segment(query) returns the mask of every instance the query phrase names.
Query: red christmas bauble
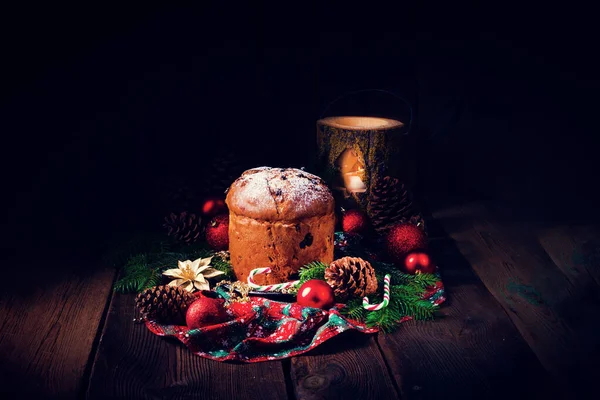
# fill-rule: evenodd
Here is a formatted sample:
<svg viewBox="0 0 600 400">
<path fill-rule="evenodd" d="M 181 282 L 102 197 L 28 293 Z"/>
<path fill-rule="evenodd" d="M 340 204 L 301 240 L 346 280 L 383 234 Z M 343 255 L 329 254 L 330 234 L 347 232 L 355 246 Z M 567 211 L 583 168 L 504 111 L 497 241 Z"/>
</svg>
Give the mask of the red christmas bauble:
<svg viewBox="0 0 600 400">
<path fill-rule="evenodd" d="M 210 325 L 218 324 L 227 320 L 228 316 L 224 307 L 224 299 L 213 298 L 202 295 L 189 306 L 186 315 L 186 324 L 188 328 L 195 329 Z"/>
<path fill-rule="evenodd" d="M 396 262 L 400 263 L 404 262 L 405 257 L 410 253 L 419 250 L 427 249 L 427 237 L 423 230 L 414 224 L 406 223 L 398 224 L 391 228 L 386 238 L 386 247 L 391 258 Z"/>
<path fill-rule="evenodd" d="M 221 213 L 225 213 L 227 209 L 225 202 L 222 198 L 216 197 L 212 197 L 206 199 L 203 204 L 201 210 L 203 215 L 207 217 L 211 217 Z"/>
<path fill-rule="evenodd" d="M 418 272 L 425 273 L 435 273 L 435 265 L 428 253 L 424 252 L 412 252 L 407 255 L 404 262 L 404 271 L 409 274 L 414 274 Z"/>
<path fill-rule="evenodd" d="M 229 242 L 228 230 L 229 226 L 229 214 L 221 214 L 214 217 L 209 223 L 206 227 L 206 240 L 209 246 L 215 250 L 225 250 L 228 248 Z"/>
<path fill-rule="evenodd" d="M 349 233 L 362 233 L 366 231 L 368 227 L 368 220 L 366 214 L 359 210 L 353 209 L 355 210 L 349 210 L 345 212 L 342 217 L 342 228 L 344 232 Z"/>
<path fill-rule="evenodd" d="M 299 305 L 316 308 L 327 309 L 333 306 L 335 302 L 333 289 L 325 281 L 317 279 L 313 279 L 305 282 L 299 289 L 297 295 L 297 302 Z"/>
</svg>

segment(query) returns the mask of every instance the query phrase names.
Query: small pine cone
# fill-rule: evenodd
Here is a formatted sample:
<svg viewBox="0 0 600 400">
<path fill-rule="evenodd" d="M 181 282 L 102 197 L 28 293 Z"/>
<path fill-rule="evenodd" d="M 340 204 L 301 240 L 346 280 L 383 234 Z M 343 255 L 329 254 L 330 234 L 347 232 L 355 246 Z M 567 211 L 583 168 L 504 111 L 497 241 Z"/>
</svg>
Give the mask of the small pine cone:
<svg viewBox="0 0 600 400">
<path fill-rule="evenodd" d="M 168 235 L 173 237 L 178 241 L 188 244 L 195 242 L 199 239 L 201 230 L 200 227 L 201 219 L 193 213 L 182 212 L 178 214 L 172 213 L 169 216 L 165 217 L 165 222 L 162 226 L 167 229 Z"/>
<path fill-rule="evenodd" d="M 166 323 L 179 324 L 184 324 L 187 309 L 191 303 L 195 300 L 195 296 L 180 287 L 174 287 L 163 285 L 147 289 L 137 295 L 136 300 L 136 306 L 143 315 L 151 319 Z"/>
<path fill-rule="evenodd" d="M 343 257 L 331 263 L 325 272 L 325 278 L 328 284 L 334 289 L 334 293 L 337 300 L 342 302 L 352 298 L 358 298 L 375 293 L 377 290 L 377 281 L 374 270 L 369 262 L 357 257 Z"/>
<path fill-rule="evenodd" d="M 384 235 L 391 227 L 400 222 L 404 218 L 410 217 L 413 213 L 413 204 L 410 193 L 407 187 L 397 179 L 387 176 L 377 182 L 371 191 L 367 211 L 373 227 L 379 234 Z"/>
</svg>

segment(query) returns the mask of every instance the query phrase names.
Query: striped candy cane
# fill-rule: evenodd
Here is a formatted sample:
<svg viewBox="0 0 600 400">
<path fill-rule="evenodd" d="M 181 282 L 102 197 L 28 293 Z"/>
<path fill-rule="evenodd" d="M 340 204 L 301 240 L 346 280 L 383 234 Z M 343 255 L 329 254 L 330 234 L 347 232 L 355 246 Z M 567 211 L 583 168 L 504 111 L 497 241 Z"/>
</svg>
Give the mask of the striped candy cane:
<svg viewBox="0 0 600 400">
<path fill-rule="evenodd" d="M 264 268 L 257 268 L 252 270 L 249 275 L 247 281 L 249 286 L 256 291 L 266 292 L 271 291 L 271 292 L 284 290 L 289 289 L 295 286 L 300 282 L 299 280 L 288 282 L 276 284 L 266 285 L 260 285 L 256 284 L 254 280 L 254 276 L 260 274 L 266 274 L 271 272 L 271 270 L 268 266 Z"/>
<path fill-rule="evenodd" d="M 378 304 L 372 304 L 374 305 L 369 304 L 368 298 L 365 296 L 363 299 L 363 308 L 369 311 L 375 311 L 379 310 L 388 306 L 390 298 L 390 285 L 391 275 L 387 273 L 384 278 L 384 294 L 382 302 Z"/>
</svg>

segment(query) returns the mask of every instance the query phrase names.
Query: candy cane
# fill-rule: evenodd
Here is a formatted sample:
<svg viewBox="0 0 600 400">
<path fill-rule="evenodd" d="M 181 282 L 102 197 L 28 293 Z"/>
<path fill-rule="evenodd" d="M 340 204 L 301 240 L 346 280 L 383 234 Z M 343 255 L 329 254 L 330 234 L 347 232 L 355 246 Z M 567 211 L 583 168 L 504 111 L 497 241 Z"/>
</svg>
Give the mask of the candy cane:
<svg viewBox="0 0 600 400">
<path fill-rule="evenodd" d="M 363 299 L 363 308 L 369 311 L 375 311 L 379 310 L 388 306 L 390 298 L 390 285 L 391 275 L 387 273 L 384 278 L 384 292 L 383 301 L 380 303 L 371 305 L 366 295 Z"/>
<path fill-rule="evenodd" d="M 249 275 L 247 281 L 249 286 L 256 291 L 266 292 L 269 291 L 279 291 L 291 288 L 295 286 L 300 282 L 299 280 L 295 281 L 288 282 L 276 284 L 266 285 L 260 285 L 256 284 L 254 280 L 254 276 L 260 274 L 266 274 L 271 272 L 271 270 L 268 266 L 264 268 L 257 268 L 252 270 Z"/>
</svg>

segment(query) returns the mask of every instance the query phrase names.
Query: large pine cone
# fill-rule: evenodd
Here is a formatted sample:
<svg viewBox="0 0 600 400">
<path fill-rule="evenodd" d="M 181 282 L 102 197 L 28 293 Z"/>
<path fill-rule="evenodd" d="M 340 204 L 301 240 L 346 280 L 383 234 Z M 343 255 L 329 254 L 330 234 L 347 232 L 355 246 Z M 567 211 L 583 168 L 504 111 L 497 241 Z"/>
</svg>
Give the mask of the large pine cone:
<svg viewBox="0 0 600 400">
<path fill-rule="evenodd" d="M 167 229 L 168 235 L 173 237 L 178 241 L 188 244 L 190 244 L 197 241 L 200 236 L 201 229 L 200 228 L 201 219 L 193 213 L 182 212 L 178 214 L 172 213 L 166 217 L 163 227 Z"/>
<path fill-rule="evenodd" d="M 136 300 L 136 306 L 143 315 L 147 317 L 164 323 L 179 324 L 185 324 L 185 317 L 187 309 L 191 303 L 195 300 L 195 296 L 180 287 L 172 287 L 165 285 L 160 285 L 147 289 L 137 295 Z"/>
<path fill-rule="evenodd" d="M 358 298 L 377 292 L 377 281 L 374 270 L 369 262 L 357 257 L 343 257 L 331 263 L 325 272 L 325 278 L 327 282 L 334 290 L 335 297 L 338 301 L 343 302 L 351 298 Z"/>
<path fill-rule="evenodd" d="M 386 176 L 375 184 L 370 193 L 369 202 L 367 209 L 368 214 L 374 228 L 379 234 L 384 235 L 393 226 L 398 223 L 402 222 L 402 219 L 413 215 L 413 202 L 409 191 L 404 184 L 397 179 L 392 177 Z"/>
</svg>

